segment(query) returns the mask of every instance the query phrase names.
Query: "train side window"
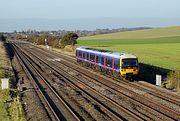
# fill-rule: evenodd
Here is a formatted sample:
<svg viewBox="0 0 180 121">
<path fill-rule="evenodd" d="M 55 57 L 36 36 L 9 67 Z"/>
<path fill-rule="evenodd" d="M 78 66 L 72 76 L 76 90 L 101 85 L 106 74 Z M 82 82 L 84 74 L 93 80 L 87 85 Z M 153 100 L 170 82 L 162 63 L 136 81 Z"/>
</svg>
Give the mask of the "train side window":
<svg viewBox="0 0 180 121">
<path fill-rule="evenodd" d="M 101 58 L 101 65 L 104 65 L 104 55 L 102 55 Z"/>
<path fill-rule="evenodd" d="M 116 58 L 114 60 L 114 68 L 116 69 L 120 69 L 120 60 Z"/>
<path fill-rule="evenodd" d="M 106 65 L 107 67 L 111 67 L 112 69 L 112 58 L 110 57 L 106 57 Z"/>
<path fill-rule="evenodd" d="M 88 60 L 88 52 L 85 52 L 85 59 Z"/>
<path fill-rule="evenodd" d="M 83 54 L 83 60 L 85 56 L 85 52 L 81 53 Z"/>
<path fill-rule="evenodd" d="M 95 55 L 92 53 L 90 53 L 90 61 L 93 62 L 94 62 Z"/>
<path fill-rule="evenodd" d="M 100 63 L 100 55 L 96 54 L 96 63 Z"/>
</svg>

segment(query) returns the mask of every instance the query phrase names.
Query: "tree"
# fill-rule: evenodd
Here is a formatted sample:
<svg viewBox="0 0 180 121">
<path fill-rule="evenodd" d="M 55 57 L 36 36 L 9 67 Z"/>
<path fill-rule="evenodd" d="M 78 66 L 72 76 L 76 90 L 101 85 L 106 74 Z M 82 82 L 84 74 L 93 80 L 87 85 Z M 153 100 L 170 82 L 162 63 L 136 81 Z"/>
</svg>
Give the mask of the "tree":
<svg viewBox="0 0 180 121">
<path fill-rule="evenodd" d="M 78 35 L 75 33 L 69 32 L 65 34 L 60 42 L 60 47 L 63 48 L 67 45 L 71 45 L 73 46 L 78 43 L 77 42 L 76 40 L 78 39 Z"/>
<path fill-rule="evenodd" d="M 2 34 L 0 34 L 0 41 L 6 41 L 6 37 Z"/>
</svg>

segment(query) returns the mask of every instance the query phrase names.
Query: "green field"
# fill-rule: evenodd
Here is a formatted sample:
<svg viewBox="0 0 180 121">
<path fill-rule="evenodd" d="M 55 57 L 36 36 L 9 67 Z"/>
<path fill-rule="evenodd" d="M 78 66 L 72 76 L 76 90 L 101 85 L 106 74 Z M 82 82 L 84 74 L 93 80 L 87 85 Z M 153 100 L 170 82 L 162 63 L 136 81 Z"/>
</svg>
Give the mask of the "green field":
<svg viewBox="0 0 180 121">
<path fill-rule="evenodd" d="M 177 27 L 170 27 L 162 28 L 152 29 L 140 30 L 132 31 L 124 32 L 120 32 L 108 34 L 104 34 L 92 36 L 85 37 L 79 38 L 82 40 L 90 40 L 107 39 L 135 39 L 152 38 L 156 38 L 167 37 L 171 37 L 180 36 L 180 26 L 175 26 Z"/>
<path fill-rule="evenodd" d="M 169 27 L 171 28 L 156 29 L 152 30 L 148 30 L 134 31 L 117 33 L 112 34 L 100 35 L 95 36 L 85 37 L 78 39 L 78 45 L 81 46 L 89 46 L 94 47 L 111 50 L 119 52 L 123 52 L 132 53 L 138 56 L 140 62 L 141 62 L 152 65 L 174 70 L 180 70 L 180 27 Z M 135 32 L 138 35 L 134 38 L 136 39 L 125 37 L 119 37 L 119 39 L 117 39 L 118 34 L 129 34 L 130 37 L 133 32 L 133 37 Z M 161 37 L 156 38 L 157 32 Z M 148 36 L 143 33 L 145 33 L 149 32 L 150 31 L 149 35 Z M 115 35 L 113 34 L 117 34 L 116 37 L 112 37 Z M 141 35 L 143 36 L 141 38 L 140 34 Z M 155 36 L 150 36 L 150 35 L 154 35 Z M 169 33 L 169 34 L 166 33 L 170 32 Z"/>
</svg>

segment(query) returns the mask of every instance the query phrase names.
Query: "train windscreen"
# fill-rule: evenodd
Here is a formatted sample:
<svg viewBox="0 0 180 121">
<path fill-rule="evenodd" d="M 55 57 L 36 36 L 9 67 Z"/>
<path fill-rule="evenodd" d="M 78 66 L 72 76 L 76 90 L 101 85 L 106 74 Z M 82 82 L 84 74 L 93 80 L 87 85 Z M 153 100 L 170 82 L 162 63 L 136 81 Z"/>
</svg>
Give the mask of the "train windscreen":
<svg viewBox="0 0 180 121">
<path fill-rule="evenodd" d="M 136 59 L 132 59 L 128 58 L 130 59 L 122 59 L 122 67 L 125 68 L 134 67 L 138 67 L 138 60 Z"/>
</svg>

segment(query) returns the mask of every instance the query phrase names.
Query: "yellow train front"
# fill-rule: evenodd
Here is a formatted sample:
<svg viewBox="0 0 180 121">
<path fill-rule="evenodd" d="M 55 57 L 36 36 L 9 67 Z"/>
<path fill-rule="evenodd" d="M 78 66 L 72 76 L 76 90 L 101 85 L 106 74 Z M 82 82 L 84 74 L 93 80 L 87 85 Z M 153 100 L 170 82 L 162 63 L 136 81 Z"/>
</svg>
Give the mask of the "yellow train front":
<svg viewBox="0 0 180 121">
<path fill-rule="evenodd" d="M 139 70 L 139 66 L 137 57 L 135 55 L 123 53 L 120 57 L 120 73 L 122 77 L 131 77 L 138 74 Z"/>
<path fill-rule="evenodd" d="M 119 52 L 115 52 L 107 50 L 102 50 L 93 48 L 85 47 L 78 47 L 76 50 L 76 54 L 77 62 L 80 63 L 84 64 L 84 65 L 92 67 L 101 70 L 99 71 L 104 71 L 108 73 L 110 73 L 115 76 L 120 76 L 126 78 L 130 78 L 133 76 L 138 74 L 139 70 L 138 58 L 135 55 L 131 54 L 123 53 Z"/>
</svg>

